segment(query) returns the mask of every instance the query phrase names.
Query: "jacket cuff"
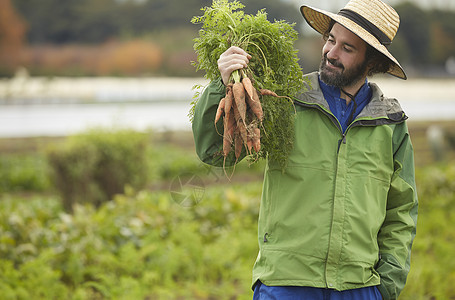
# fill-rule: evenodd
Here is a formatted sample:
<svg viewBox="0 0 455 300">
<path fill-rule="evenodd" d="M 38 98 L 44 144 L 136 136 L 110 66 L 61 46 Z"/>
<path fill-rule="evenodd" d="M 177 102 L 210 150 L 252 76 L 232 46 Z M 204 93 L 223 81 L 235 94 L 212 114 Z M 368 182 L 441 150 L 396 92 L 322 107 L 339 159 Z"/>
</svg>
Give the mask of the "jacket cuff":
<svg viewBox="0 0 455 300">
<path fill-rule="evenodd" d="M 225 93 L 226 91 L 226 87 L 222 81 L 221 77 L 218 78 L 212 81 L 212 84 L 215 89 L 215 91 L 221 93 Z"/>
</svg>

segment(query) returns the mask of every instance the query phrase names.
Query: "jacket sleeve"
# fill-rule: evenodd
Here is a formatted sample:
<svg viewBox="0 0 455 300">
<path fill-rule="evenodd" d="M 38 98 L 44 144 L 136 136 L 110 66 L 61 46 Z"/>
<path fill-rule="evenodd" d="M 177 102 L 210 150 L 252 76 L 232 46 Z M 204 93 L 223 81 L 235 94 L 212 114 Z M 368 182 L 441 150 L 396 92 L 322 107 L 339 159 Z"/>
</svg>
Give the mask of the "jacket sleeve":
<svg viewBox="0 0 455 300">
<path fill-rule="evenodd" d="M 192 129 L 195 145 L 196 152 L 201 161 L 210 165 L 217 166 L 232 166 L 236 162 L 233 150 L 226 158 L 225 162 L 222 154 L 223 140 L 222 134 L 224 130 L 222 117 L 215 126 L 214 122 L 216 113 L 219 102 L 225 95 L 226 89 L 220 78 L 211 82 L 205 89 L 197 102 L 195 107 L 192 125 Z M 238 161 L 245 156 L 243 151 L 241 156 Z"/>
<path fill-rule="evenodd" d="M 377 270 L 381 277 L 381 282 L 379 289 L 384 299 L 397 299 L 405 284 L 410 268 L 410 260 L 411 248 L 416 232 L 418 202 L 415 182 L 414 159 L 413 149 L 407 129 L 406 123 L 397 126 L 393 137 L 394 147 L 394 173 L 392 178 L 388 195 L 385 220 L 378 235 L 378 241 L 380 253 L 380 259 L 377 266 Z"/>
</svg>

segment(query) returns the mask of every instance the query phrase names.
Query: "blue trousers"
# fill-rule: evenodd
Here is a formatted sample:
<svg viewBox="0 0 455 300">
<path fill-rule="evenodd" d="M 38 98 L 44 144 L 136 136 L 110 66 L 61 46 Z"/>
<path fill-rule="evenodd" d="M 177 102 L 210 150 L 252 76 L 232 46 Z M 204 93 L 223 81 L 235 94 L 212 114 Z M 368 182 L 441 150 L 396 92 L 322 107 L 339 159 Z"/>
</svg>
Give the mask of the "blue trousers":
<svg viewBox="0 0 455 300">
<path fill-rule="evenodd" d="M 267 286 L 259 282 L 258 282 L 254 290 L 253 300 L 382 300 L 382 297 L 379 291 L 375 286 L 343 291 L 338 291 L 330 289 L 326 289 L 310 287 L 290 286 Z"/>
</svg>

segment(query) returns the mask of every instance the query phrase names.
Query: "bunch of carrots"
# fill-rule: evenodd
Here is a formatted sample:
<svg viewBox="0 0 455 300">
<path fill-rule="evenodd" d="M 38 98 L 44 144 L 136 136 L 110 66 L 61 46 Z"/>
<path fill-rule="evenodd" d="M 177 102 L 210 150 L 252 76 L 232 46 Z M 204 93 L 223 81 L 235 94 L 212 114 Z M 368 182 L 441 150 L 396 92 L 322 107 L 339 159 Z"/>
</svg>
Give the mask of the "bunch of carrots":
<svg viewBox="0 0 455 300">
<path fill-rule="evenodd" d="M 260 128 L 263 120 L 263 110 L 259 95 L 267 95 L 279 97 L 276 93 L 267 89 L 260 89 L 259 91 L 254 87 L 251 79 L 242 71 L 242 78 L 238 73 L 233 75 L 233 80 L 227 85 L 225 97 L 220 100 L 216 113 L 215 120 L 215 128 L 222 116 L 224 129 L 223 136 L 223 150 L 224 162 L 231 151 L 233 150 L 237 161 L 245 147 L 247 155 L 253 154 L 253 150 L 258 153 L 261 147 L 261 132 Z"/>
<path fill-rule="evenodd" d="M 198 37 L 194 39 L 194 48 L 197 54 L 196 69 L 205 71 L 205 77 L 211 81 L 219 79 L 218 60 L 221 54 L 231 46 L 240 47 L 252 56 L 247 67 L 233 72 L 226 89 L 224 97 L 219 103 L 215 119 L 215 127 L 222 138 L 222 148 L 219 154 L 224 158 L 223 167 L 226 173 L 226 161 L 231 159 L 236 160 L 233 166 L 245 155 L 252 163 L 264 157 L 274 161 L 284 169 L 293 146 L 294 115 L 292 111 L 294 104 L 292 99 L 282 95 L 296 95 L 305 89 L 304 78 L 294 44 L 299 35 L 292 25 L 284 21 L 269 22 L 264 8 L 253 15 L 243 13 L 244 5 L 236 0 L 213 0 L 211 6 L 202 8 L 203 15 L 193 17 L 192 24 L 201 24 Z M 195 108 L 201 93 L 196 92 L 189 115 L 192 122 Z M 273 97 L 286 98 L 285 102 Z"/>
</svg>

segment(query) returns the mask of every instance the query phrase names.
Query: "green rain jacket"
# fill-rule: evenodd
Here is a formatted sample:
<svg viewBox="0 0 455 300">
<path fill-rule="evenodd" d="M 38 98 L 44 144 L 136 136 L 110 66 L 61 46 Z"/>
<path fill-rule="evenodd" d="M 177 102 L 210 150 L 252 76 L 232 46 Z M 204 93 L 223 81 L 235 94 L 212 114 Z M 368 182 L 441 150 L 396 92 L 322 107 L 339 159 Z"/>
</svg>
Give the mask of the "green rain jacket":
<svg viewBox="0 0 455 300">
<path fill-rule="evenodd" d="M 258 226 L 259 253 L 253 268 L 253 285 L 259 280 L 269 286 L 307 286 L 343 290 L 377 285 L 384 299 L 396 299 L 403 288 L 409 271 L 411 246 L 416 233 L 417 211 L 418 202 L 414 177 L 414 164 L 413 151 L 406 123 L 406 117 L 397 100 L 384 97 L 377 85 L 370 83 L 373 92 L 371 100 L 343 134 L 339 122 L 331 112 L 319 86 L 317 72 L 306 75 L 309 82 L 308 91 L 296 96 L 295 141 L 286 168 L 283 172 L 275 162 L 268 160 L 265 170 Z M 197 154 L 203 162 L 218 166 L 222 165 L 222 139 L 215 129 L 213 121 L 218 103 L 226 92 L 221 80 L 215 80 L 205 89 L 195 108 L 193 124 L 193 132 Z"/>
</svg>

